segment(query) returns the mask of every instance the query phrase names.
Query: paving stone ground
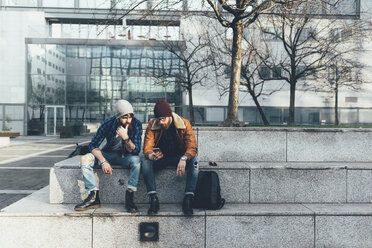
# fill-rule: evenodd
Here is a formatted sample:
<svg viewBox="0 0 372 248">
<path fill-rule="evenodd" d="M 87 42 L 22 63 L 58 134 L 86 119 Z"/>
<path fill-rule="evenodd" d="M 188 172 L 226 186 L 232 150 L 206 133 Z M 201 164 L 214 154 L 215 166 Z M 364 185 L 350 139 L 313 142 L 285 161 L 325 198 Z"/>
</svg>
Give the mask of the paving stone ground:
<svg viewBox="0 0 372 248">
<path fill-rule="evenodd" d="M 0 209 L 10 205 L 15 202 L 27 196 L 32 192 L 41 189 L 49 184 L 49 168 L 53 166 L 57 162 L 64 160 L 75 148 L 75 144 L 89 141 L 92 136 L 85 136 L 68 139 L 61 139 L 56 137 L 34 136 L 22 136 L 11 140 L 10 146 L 0 148 Z M 33 156 L 35 153 L 40 155 Z"/>
</svg>

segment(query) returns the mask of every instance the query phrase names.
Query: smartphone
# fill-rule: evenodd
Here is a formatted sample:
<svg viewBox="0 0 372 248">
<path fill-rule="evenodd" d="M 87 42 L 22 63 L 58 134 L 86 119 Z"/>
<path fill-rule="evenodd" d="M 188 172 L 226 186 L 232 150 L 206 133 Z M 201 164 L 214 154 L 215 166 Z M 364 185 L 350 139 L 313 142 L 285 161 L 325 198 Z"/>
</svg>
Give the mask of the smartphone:
<svg viewBox="0 0 372 248">
<path fill-rule="evenodd" d="M 155 153 L 160 152 L 160 148 L 153 148 L 153 152 Z"/>
</svg>

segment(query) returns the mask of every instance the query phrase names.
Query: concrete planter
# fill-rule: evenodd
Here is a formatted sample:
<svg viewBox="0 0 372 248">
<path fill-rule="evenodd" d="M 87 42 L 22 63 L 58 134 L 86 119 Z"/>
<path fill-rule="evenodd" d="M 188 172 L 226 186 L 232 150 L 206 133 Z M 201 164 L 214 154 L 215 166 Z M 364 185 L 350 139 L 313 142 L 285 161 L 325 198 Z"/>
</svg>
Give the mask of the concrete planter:
<svg viewBox="0 0 372 248">
<path fill-rule="evenodd" d="M 0 137 L 5 137 L 14 138 L 20 136 L 20 133 L 18 132 L 0 132 Z"/>
</svg>

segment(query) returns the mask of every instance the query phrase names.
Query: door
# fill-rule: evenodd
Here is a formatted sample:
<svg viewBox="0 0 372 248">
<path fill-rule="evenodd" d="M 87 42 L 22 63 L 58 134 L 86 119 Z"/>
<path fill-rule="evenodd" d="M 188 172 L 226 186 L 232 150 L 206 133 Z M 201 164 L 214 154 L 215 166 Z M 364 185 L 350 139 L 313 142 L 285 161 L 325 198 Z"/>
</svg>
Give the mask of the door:
<svg viewBox="0 0 372 248">
<path fill-rule="evenodd" d="M 59 135 L 60 130 L 59 126 L 60 127 L 65 125 L 65 106 L 49 105 L 46 106 L 45 125 L 45 134 L 48 136 L 55 136 Z"/>
</svg>

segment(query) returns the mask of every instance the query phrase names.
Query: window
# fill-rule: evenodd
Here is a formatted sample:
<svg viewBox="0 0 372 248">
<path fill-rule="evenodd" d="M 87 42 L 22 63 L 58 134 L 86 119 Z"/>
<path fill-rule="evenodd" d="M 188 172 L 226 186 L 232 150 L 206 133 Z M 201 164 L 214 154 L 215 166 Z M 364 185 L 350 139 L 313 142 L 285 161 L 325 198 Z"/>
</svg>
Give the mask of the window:
<svg viewBox="0 0 372 248">
<path fill-rule="evenodd" d="M 262 30 L 262 38 L 265 40 L 279 40 L 279 37 L 282 37 L 282 31 L 279 29 L 269 28 Z"/>
<path fill-rule="evenodd" d="M 41 74 L 41 69 L 39 68 L 37 68 L 37 73 L 40 74 Z"/>
<path fill-rule="evenodd" d="M 74 0 L 44 0 L 43 3 L 43 7 L 58 7 L 73 8 L 74 6 Z"/>
<path fill-rule="evenodd" d="M 271 75 L 270 68 L 269 68 L 266 66 L 261 66 L 259 69 L 259 75 L 261 79 L 270 79 L 271 77 Z"/>
<path fill-rule="evenodd" d="M 5 6 L 16 6 L 33 7 L 37 7 L 37 2 L 39 1 L 35 0 L 5 0 L 3 4 Z"/>
<path fill-rule="evenodd" d="M 279 67 L 274 67 L 272 70 L 272 78 L 275 79 L 280 79 L 280 78 L 282 74 L 282 69 Z"/>
<path fill-rule="evenodd" d="M 266 66 L 261 66 L 259 69 L 259 74 L 260 78 L 265 80 L 280 79 L 282 75 L 282 71 L 281 67 L 276 66 L 272 68 L 270 68 Z"/>
<path fill-rule="evenodd" d="M 111 1 L 109 0 L 80 0 L 79 3 L 79 8 L 91 8 L 89 9 L 96 8 L 102 8 L 109 9 L 111 7 L 110 4 Z M 123 1 L 119 1 L 117 2 L 121 2 Z"/>
<path fill-rule="evenodd" d="M 300 42 L 312 39 L 315 39 L 316 35 L 316 31 L 312 28 L 304 28 L 301 33 L 299 39 Z"/>
<path fill-rule="evenodd" d="M 345 97 L 345 102 L 357 103 L 358 101 L 358 97 Z"/>
<path fill-rule="evenodd" d="M 336 15 L 356 15 L 360 13 L 357 13 L 357 4 L 359 4 L 360 0 L 331 0 L 328 4 L 327 2 L 326 10 L 327 14 Z"/>
</svg>

